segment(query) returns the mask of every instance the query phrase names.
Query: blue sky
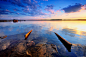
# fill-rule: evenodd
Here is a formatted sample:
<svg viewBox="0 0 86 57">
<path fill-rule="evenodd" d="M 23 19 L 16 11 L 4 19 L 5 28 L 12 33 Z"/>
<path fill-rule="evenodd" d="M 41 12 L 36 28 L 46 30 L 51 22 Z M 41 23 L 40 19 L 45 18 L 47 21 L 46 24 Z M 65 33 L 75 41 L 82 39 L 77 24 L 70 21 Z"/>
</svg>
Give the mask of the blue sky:
<svg viewBox="0 0 86 57">
<path fill-rule="evenodd" d="M 86 10 L 86 0 L 0 0 L 0 19 L 86 19 L 86 12 L 85 14 Z"/>
</svg>

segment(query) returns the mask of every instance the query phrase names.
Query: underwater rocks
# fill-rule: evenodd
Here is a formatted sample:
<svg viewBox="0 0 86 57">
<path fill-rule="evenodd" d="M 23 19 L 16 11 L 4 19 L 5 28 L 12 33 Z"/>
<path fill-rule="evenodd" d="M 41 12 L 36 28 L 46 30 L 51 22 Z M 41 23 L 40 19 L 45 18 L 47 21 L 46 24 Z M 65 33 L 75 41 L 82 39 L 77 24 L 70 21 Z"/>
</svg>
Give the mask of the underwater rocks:
<svg viewBox="0 0 86 57">
<path fill-rule="evenodd" d="M 38 44 L 40 43 L 36 44 L 35 43 L 34 41 L 28 41 L 30 42 L 23 40 L 20 41 L 17 41 L 9 45 L 8 48 L 7 48 L 4 50 L 0 51 L 0 57 L 48 57 L 46 56 L 50 57 L 54 56 L 53 57 L 55 56 L 52 54 L 55 54 L 53 53 L 58 54 L 57 51 L 58 53 L 56 45 L 52 44 Z"/>
</svg>

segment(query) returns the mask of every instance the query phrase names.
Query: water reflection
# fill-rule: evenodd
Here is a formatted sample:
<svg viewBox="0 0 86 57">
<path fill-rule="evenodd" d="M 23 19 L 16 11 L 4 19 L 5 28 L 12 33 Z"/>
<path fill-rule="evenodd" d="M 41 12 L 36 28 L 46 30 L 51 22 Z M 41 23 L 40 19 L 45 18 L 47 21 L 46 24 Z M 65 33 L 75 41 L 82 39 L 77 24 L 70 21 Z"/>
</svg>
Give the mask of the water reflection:
<svg viewBox="0 0 86 57">
<path fill-rule="evenodd" d="M 70 35 L 68 36 L 74 37 L 76 34 L 86 36 L 86 32 L 85 31 L 81 31 L 74 29 L 68 28 L 64 28 L 63 30 L 62 28 L 62 32 L 66 35 Z M 81 38 L 81 37 L 80 36 L 80 38 Z M 83 37 L 82 36 L 82 38 L 83 38 Z"/>
<path fill-rule="evenodd" d="M 77 44 L 73 44 L 72 49 L 73 52 L 78 56 L 86 56 L 86 45 Z"/>
<path fill-rule="evenodd" d="M 86 56 L 86 42 L 85 44 L 86 38 L 86 20 L 85 22 L 81 21 L 83 22 L 71 21 L 70 22 L 64 21 L 65 22 L 61 21 L 40 21 L 42 22 L 38 21 L 24 21 L 26 22 L 11 23 L 13 22 L 2 23 L 4 22 L 0 23 L 0 36 L 4 36 L 6 35 L 8 36 L 4 39 L 0 39 L 0 47 L 1 47 L 0 51 L 4 51 L 2 52 L 0 52 L 0 56 L 3 52 L 7 52 L 8 53 L 8 49 L 10 53 L 9 54 L 11 54 L 10 57 L 14 55 L 14 54 L 25 57 L 35 55 L 40 57 L 44 56 L 43 57 L 51 56 L 49 57 L 56 57 L 58 56 L 62 57 L 67 56 L 72 57 L 76 56 L 74 57 L 79 56 Z M 59 40 L 54 33 L 55 32 L 56 32 L 61 36 L 68 41 L 73 44 L 71 52 L 69 53 L 67 50 L 62 44 Z M 33 29 L 33 31 L 25 42 L 24 38 L 26 38 L 23 36 L 31 30 Z M 55 50 L 55 49 L 52 48 L 51 44 L 55 44 L 52 46 L 56 46 L 57 47 L 56 49 L 58 50 L 58 54 Z M 34 46 L 28 46 L 26 45 L 31 45 L 30 44 Z M 79 45 L 79 49 L 78 47 Z M 81 55 L 80 53 L 81 51 Z M 12 52 L 14 53 L 11 53 Z"/>
<path fill-rule="evenodd" d="M 74 37 L 76 33 L 76 30 L 67 28 L 63 28 L 65 29 L 62 29 L 62 33 L 66 34 L 64 35 L 70 35 L 68 36 Z"/>
</svg>

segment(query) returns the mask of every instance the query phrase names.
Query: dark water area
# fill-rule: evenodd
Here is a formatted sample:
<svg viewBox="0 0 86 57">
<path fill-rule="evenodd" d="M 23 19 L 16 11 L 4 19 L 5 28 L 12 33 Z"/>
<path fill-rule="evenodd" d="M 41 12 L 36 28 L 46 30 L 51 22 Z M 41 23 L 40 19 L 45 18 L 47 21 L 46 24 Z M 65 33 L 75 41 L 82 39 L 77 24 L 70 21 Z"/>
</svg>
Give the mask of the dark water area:
<svg viewBox="0 0 86 57">
<path fill-rule="evenodd" d="M 20 57 L 18 56 L 22 57 L 20 56 L 25 57 L 71 57 L 86 56 L 86 41 L 85 43 L 86 39 L 86 21 L 23 21 L 21 22 L 14 23 L 12 22 L 0 22 L 0 37 L 4 36 L 8 36 L 6 38 L 2 39 L 0 39 L 0 56 L 7 57 L 5 56 L 12 57 Z M 68 51 L 62 43 L 55 34 L 54 32 L 58 33 L 61 36 L 66 40 L 71 43 L 72 43 L 71 52 L 68 52 Z M 27 40 L 23 40 L 26 38 L 23 36 L 31 30 L 33 30 Z M 55 48 L 52 47 L 53 44 Z"/>
</svg>

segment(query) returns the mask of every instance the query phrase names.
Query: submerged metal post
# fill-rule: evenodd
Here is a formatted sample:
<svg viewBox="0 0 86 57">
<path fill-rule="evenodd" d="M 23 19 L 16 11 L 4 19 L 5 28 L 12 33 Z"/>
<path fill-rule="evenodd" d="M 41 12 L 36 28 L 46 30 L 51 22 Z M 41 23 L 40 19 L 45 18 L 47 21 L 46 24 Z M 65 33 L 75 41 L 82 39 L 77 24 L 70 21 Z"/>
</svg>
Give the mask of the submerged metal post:
<svg viewBox="0 0 86 57">
<path fill-rule="evenodd" d="M 32 30 L 28 32 L 25 36 L 25 41 L 27 39 L 32 31 Z"/>
<path fill-rule="evenodd" d="M 59 39 L 67 49 L 70 53 L 71 52 L 71 48 L 72 44 L 66 40 L 56 33 L 54 32 Z"/>
</svg>

